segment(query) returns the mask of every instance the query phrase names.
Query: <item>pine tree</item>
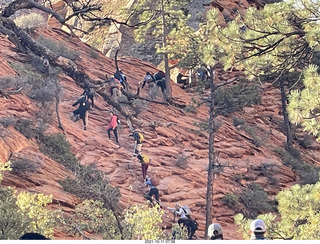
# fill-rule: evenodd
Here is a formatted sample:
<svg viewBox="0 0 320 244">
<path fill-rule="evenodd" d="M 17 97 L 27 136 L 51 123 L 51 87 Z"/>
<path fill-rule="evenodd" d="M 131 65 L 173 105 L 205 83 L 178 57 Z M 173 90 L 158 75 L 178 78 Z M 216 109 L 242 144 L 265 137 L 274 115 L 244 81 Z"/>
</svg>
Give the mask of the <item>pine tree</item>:
<svg viewBox="0 0 320 244">
<path fill-rule="evenodd" d="M 165 0 L 154 1 L 150 0 L 138 0 L 133 6 L 133 8 L 137 14 L 140 23 L 147 23 L 144 25 L 140 25 L 135 31 L 135 37 L 137 41 L 142 42 L 148 39 L 153 38 L 157 44 L 156 45 L 157 52 L 163 54 L 164 60 L 166 79 L 166 88 L 167 92 L 166 97 L 169 102 L 172 98 L 172 92 L 170 80 L 170 70 L 174 67 L 169 67 L 169 59 L 181 59 L 184 57 L 186 50 L 185 48 L 188 44 L 189 39 L 188 34 L 193 31 L 187 26 L 188 14 L 187 16 L 181 7 L 185 6 L 190 0 L 173 0 L 169 1 Z"/>
<path fill-rule="evenodd" d="M 276 198 L 278 202 L 279 219 L 276 215 L 271 213 L 260 215 L 256 218 L 263 219 L 267 227 L 266 236 L 269 239 L 303 240 L 318 240 L 320 237 L 320 212 L 319 214 L 320 206 L 320 181 L 313 185 L 308 184 L 303 186 L 297 185 L 292 186 L 290 189 L 279 192 Z M 242 214 L 235 215 L 235 223 L 240 227 L 239 231 L 245 239 L 250 239 L 249 229 L 250 223 L 252 220 L 244 218 Z"/>
</svg>

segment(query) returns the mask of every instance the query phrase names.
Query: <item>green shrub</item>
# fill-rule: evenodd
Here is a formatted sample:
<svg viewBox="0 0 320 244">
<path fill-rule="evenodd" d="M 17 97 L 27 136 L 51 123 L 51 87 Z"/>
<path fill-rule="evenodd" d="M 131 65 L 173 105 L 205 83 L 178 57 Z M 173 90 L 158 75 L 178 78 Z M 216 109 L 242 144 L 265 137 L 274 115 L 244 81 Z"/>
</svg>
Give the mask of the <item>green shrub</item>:
<svg viewBox="0 0 320 244">
<path fill-rule="evenodd" d="M 268 200 L 268 196 L 267 194 L 261 186 L 255 183 L 251 183 L 251 184 L 247 186 L 247 188 L 243 190 L 239 196 L 240 200 L 240 201 L 244 206 L 243 214 L 249 218 L 254 218 L 259 214 L 265 213 L 266 212 L 270 212 L 273 210 L 273 206 L 271 205 L 271 201 Z"/>
<path fill-rule="evenodd" d="M 243 181 L 243 176 L 240 174 L 236 174 L 232 176 L 232 178 L 235 182 L 239 183 L 242 179 Z"/>
<path fill-rule="evenodd" d="M 225 195 L 222 199 L 223 204 L 227 205 L 229 208 L 233 208 L 237 205 L 238 201 L 238 196 L 234 194 L 230 193 L 229 193 Z"/>
<path fill-rule="evenodd" d="M 2 127 L 6 128 L 12 125 L 15 125 L 16 121 L 16 119 L 12 117 L 3 117 L 1 118 L 0 119 L 0 123 L 4 126 Z"/>
<path fill-rule="evenodd" d="M 27 159 L 14 159 L 16 160 L 12 160 L 11 166 L 12 170 L 11 172 L 15 174 L 22 174 L 38 172 L 41 168 L 41 164 L 31 161 Z"/>
<path fill-rule="evenodd" d="M 252 139 L 249 141 L 253 144 L 258 147 L 263 146 L 265 144 L 264 139 L 266 139 L 265 137 L 261 138 L 258 135 L 258 128 L 254 125 L 250 125 L 246 123 L 242 125 L 241 126 L 240 128 L 246 132 L 246 133 L 250 135 Z"/>
<path fill-rule="evenodd" d="M 45 19 L 41 14 L 35 13 L 31 13 L 29 14 L 23 14 L 15 18 L 14 21 L 16 25 L 23 29 L 31 29 L 40 27 L 48 25 Z"/>
<path fill-rule="evenodd" d="M 95 59 L 99 59 L 99 55 L 98 51 L 97 51 L 92 48 L 90 50 L 90 57 L 94 58 Z"/>
<path fill-rule="evenodd" d="M 118 189 L 111 186 L 105 175 L 101 170 L 97 169 L 95 164 L 91 164 L 87 166 L 82 166 L 73 153 L 70 152 L 71 146 L 64 135 L 60 133 L 59 134 L 46 136 L 41 139 L 41 143 L 40 150 L 51 158 L 60 163 L 74 173 L 75 177 L 69 177 L 58 182 L 63 186 L 65 191 L 72 193 L 83 199 L 92 199 L 104 202 L 108 207 L 113 206 L 117 203 L 121 195 Z"/>
<path fill-rule="evenodd" d="M 78 172 L 81 167 L 81 166 L 74 154 L 73 155 L 70 151 L 71 146 L 64 135 L 60 133 L 57 133 L 59 134 L 46 136 L 41 140 L 42 144 L 40 147 L 41 152 L 42 152 L 47 155 L 73 172 Z"/>
<path fill-rule="evenodd" d="M 279 155 L 284 165 L 290 167 L 297 172 L 300 177 L 301 184 L 313 184 L 317 182 L 319 178 L 319 168 L 312 165 L 310 165 L 304 162 L 301 158 L 300 152 L 296 149 L 293 148 L 289 150 L 287 150 L 280 148 L 275 148 L 274 152 Z"/>
<path fill-rule="evenodd" d="M 232 117 L 233 125 L 236 127 L 243 125 L 247 122 L 243 119 L 235 116 L 236 117 Z"/>
<path fill-rule="evenodd" d="M 80 54 L 78 51 L 68 47 L 65 43 L 61 42 L 57 42 L 51 39 L 45 38 L 44 36 L 40 36 L 38 39 L 38 43 L 39 42 L 46 47 L 56 54 L 63 57 L 73 60 L 76 60 L 80 58 Z"/>
<path fill-rule="evenodd" d="M 15 126 L 15 130 L 16 129 L 25 136 L 25 137 L 29 139 L 34 138 L 36 134 L 33 128 L 33 122 L 31 120 L 27 119 L 20 119 L 16 122 Z"/>
<path fill-rule="evenodd" d="M 261 103 L 261 94 L 260 96 L 261 91 L 260 87 L 255 83 L 250 82 L 246 80 L 242 80 L 237 84 L 233 85 L 229 87 L 225 87 L 223 86 L 219 88 L 214 92 L 215 100 L 215 104 L 217 112 L 222 115 L 227 115 L 236 111 L 241 111 L 244 107 L 249 106 L 253 104 L 257 104 Z"/>
<path fill-rule="evenodd" d="M 306 149 L 307 149 L 313 144 L 314 140 L 315 139 L 311 138 L 313 137 L 307 134 L 305 134 L 302 139 L 298 139 L 297 137 L 297 140 L 298 144 Z"/>
<path fill-rule="evenodd" d="M 178 167 L 182 169 L 186 169 L 188 166 L 190 156 L 187 156 L 183 151 L 183 153 L 177 156 L 177 160 L 175 164 Z"/>
<path fill-rule="evenodd" d="M 82 199 L 91 199 L 101 201 L 105 203 L 107 207 L 113 206 L 117 203 L 121 195 L 119 189 L 115 188 L 110 185 L 108 180 L 105 176 L 103 172 L 96 168 L 95 164 L 91 164 L 88 166 L 80 166 L 80 167 L 76 174 L 76 178 L 72 177 L 68 177 L 65 179 L 58 182 L 63 186 L 64 190 L 71 193 L 76 195 Z"/>
</svg>

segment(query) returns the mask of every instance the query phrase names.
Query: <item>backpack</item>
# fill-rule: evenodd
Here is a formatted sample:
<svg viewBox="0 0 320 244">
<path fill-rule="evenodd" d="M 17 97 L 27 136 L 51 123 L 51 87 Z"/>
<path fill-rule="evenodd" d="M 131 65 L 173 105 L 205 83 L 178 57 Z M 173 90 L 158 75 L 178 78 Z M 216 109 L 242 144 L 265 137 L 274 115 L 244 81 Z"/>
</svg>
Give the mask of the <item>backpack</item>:
<svg viewBox="0 0 320 244">
<path fill-rule="evenodd" d="M 90 105 L 92 104 L 88 101 L 84 101 L 82 104 L 82 108 L 83 106 L 85 110 L 90 110 Z"/>
<path fill-rule="evenodd" d="M 191 213 L 191 212 L 190 208 L 186 205 L 184 206 L 182 206 L 182 208 L 186 215 L 190 215 Z"/>
<path fill-rule="evenodd" d="M 192 231 L 194 232 L 199 229 L 198 228 L 199 225 L 196 220 L 190 220 L 189 225 Z"/>
<path fill-rule="evenodd" d="M 147 155 L 145 154 L 141 154 L 142 159 L 145 164 L 148 164 L 149 163 L 149 159 Z"/>
<path fill-rule="evenodd" d="M 140 144 L 143 140 L 144 142 L 144 137 L 142 133 L 137 132 L 139 136 L 139 138 Z"/>
</svg>

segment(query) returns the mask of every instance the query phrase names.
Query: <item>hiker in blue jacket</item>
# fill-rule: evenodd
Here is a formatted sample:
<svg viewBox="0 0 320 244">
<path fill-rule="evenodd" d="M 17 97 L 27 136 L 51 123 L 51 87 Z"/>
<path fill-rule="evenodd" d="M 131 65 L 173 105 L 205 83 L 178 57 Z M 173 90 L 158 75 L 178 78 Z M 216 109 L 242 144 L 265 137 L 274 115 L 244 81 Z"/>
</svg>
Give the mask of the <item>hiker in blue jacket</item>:
<svg viewBox="0 0 320 244">
<path fill-rule="evenodd" d="M 148 176 L 146 176 L 145 185 L 150 188 L 150 190 L 148 194 L 146 195 L 146 199 L 150 201 L 153 206 L 154 206 L 153 199 L 152 201 L 152 197 L 154 194 L 157 203 L 160 207 L 159 196 L 159 192 L 157 187 L 153 185 L 150 177 Z"/>
</svg>

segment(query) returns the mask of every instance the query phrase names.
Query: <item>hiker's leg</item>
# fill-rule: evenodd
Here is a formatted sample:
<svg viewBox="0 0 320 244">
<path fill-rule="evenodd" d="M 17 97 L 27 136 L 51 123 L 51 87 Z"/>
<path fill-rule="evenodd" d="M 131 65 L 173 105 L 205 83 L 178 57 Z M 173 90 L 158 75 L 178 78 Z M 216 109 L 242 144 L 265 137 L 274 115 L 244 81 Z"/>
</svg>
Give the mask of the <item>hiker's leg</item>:
<svg viewBox="0 0 320 244">
<path fill-rule="evenodd" d="M 157 188 L 152 188 L 155 189 L 154 192 L 155 198 L 157 203 L 160 205 L 159 198 L 159 192 Z"/>
<path fill-rule="evenodd" d="M 94 96 L 93 95 L 89 95 L 89 97 L 92 103 L 92 108 L 94 108 L 95 107 L 94 102 Z"/>
<path fill-rule="evenodd" d="M 153 196 L 152 190 L 154 189 L 150 189 L 150 190 L 147 196 L 146 195 L 147 200 L 149 200 L 153 206 L 152 194 Z"/>
<path fill-rule="evenodd" d="M 122 80 L 121 84 L 123 87 L 124 90 L 126 88 L 124 82 Z"/>
<path fill-rule="evenodd" d="M 115 129 L 113 131 L 116 139 L 116 143 L 120 143 L 118 141 L 117 128 L 116 126 Z"/>
<path fill-rule="evenodd" d="M 111 128 L 110 128 L 107 130 L 109 139 L 111 139 L 111 136 L 110 131 L 113 129 Z"/>
<path fill-rule="evenodd" d="M 86 130 L 86 117 L 81 120 L 83 120 L 84 130 Z"/>
<path fill-rule="evenodd" d="M 141 166 L 142 164 L 142 169 L 143 179 L 145 179 L 147 174 L 148 164 L 142 163 Z"/>
<path fill-rule="evenodd" d="M 137 154 L 141 153 L 142 146 L 141 142 L 140 144 L 136 144 L 135 154 L 136 153 Z"/>
</svg>

